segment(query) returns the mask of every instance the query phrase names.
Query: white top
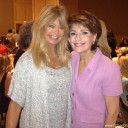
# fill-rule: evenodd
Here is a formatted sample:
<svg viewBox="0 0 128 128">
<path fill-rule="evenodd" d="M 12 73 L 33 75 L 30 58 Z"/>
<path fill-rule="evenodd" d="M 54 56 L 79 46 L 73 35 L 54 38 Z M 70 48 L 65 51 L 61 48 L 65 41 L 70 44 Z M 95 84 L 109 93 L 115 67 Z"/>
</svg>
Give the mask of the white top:
<svg viewBox="0 0 128 128">
<path fill-rule="evenodd" d="M 69 61 L 69 68 L 65 67 L 64 67 L 57 69 L 53 69 L 47 66 L 41 69 L 38 69 L 34 66 L 31 53 L 29 52 L 25 52 L 18 61 L 14 71 L 11 83 L 8 94 L 10 98 L 21 106 L 23 107 L 23 109 L 21 113 L 20 124 L 20 128 L 70 128 L 70 108 L 71 110 L 70 104 L 69 87 L 71 80 L 71 66 Z"/>
</svg>

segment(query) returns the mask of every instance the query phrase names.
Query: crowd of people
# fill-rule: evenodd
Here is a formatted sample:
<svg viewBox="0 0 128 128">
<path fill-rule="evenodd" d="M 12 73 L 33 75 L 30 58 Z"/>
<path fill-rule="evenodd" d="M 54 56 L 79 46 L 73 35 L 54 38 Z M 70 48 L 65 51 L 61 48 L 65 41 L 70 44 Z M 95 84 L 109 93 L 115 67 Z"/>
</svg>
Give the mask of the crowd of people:
<svg viewBox="0 0 128 128">
<path fill-rule="evenodd" d="M 17 50 L 18 46 L 17 47 L 19 39 L 19 35 L 18 32 L 15 31 L 15 29 L 9 29 L 7 35 L 3 36 L 0 37 L 0 54 L 15 54 Z"/>
<path fill-rule="evenodd" d="M 117 118 L 120 112 L 123 118 L 123 123 L 128 123 L 128 57 L 127 46 L 126 44 L 127 40 L 122 42 L 119 47 L 125 47 L 125 51 L 120 52 L 117 46 L 115 37 L 113 32 L 107 30 L 107 27 L 104 21 L 100 19 L 94 14 L 85 10 L 68 17 L 65 7 L 61 5 L 48 5 L 42 9 L 38 18 L 34 21 L 25 22 L 21 27 L 18 33 L 14 30 L 9 30 L 6 37 L 1 36 L 0 51 L 0 93 L 0 105 L 1 109 L 0 114 L 6 113 L 6 120 L 5 127 L 8 128 L 82 128 L 114 128 L 117 122 Z M 7 102 L 5 106 L 6 110 L 3 110 L 3 104 L 1 98 L 3 95 Z M 13 67 L 9 54 L 14 54 Z M 113 61 L 116 56 L 116 63 Z M 6 75 L 4 79 L 4 75 Z"/>
</svg>

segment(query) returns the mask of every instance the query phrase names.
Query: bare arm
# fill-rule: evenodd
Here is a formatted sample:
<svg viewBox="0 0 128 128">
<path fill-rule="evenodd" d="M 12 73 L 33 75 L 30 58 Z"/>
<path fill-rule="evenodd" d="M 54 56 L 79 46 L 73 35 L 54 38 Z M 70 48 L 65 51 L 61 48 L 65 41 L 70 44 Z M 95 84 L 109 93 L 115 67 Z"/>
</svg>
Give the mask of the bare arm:
<svg viewBox="0 0 128 128">
<path fill-rule="evenodd" d="M 23 108 L 15 102 L 11 100 L 11 102 L 10 102 L 7 114 L 6 121 L 6 128 L 16 128 L 18 123 L 19 118 L 21 109 Z"/>
<path fill-rule="evenodd" d="M 12 73 L 10 72 L 8 72 L 7 75 L 5 82 L 5 96 L 7 96 L 8 91 L 10 84 L 12 76 Z"/>
<path fill-rule="evenodd" d="M 114 124 L 116 123 L 118 112 L 119 114 L 119 96 L 105 96 L 105 100 L 107 109 L 107 114 L 105 122 L 105 128 L 114 128 Z"/>
</svg>

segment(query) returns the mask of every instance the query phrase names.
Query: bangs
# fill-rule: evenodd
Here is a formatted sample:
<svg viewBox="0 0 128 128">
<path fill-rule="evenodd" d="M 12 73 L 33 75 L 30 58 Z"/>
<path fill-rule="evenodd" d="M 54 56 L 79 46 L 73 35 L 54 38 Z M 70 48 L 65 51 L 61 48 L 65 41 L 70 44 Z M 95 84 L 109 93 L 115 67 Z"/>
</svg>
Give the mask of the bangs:
<svg viewBox="0 0 128 128">
<path fill-rule="evenodd" d="M 62 17 L 57 15 L 52 16 L 54 17 L 49 17 L 49 19 L 47 19 L 47 23 L 45 24 L 44 29 L 46 27 L 51 23 L 52 23 L 57 19 L 59 19 L 60 27 L 66 31 L 68 30 L 68 26 L 66 22 L 66 19 L 62 19 Z M 43 30 L 42 29 L 42 31 L 43 31 Z"/>
<path fill-rule="evenodd" d="M 59 17 L 59 20 L 61 28 L 65 28 L 65 21 L 61 19 L 63 18 Z"/>
</svg>

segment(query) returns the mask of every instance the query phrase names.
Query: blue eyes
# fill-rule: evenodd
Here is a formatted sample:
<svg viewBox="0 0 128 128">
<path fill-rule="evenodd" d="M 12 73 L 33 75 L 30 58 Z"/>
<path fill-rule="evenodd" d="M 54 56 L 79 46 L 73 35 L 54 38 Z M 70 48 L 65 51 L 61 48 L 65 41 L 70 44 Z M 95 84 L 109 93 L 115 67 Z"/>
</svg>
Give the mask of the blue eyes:
<svg viewBox="0 0 128 128">
<path fill-rule="evenodd" d="M 73 32 L 70 32 L 70 36 L 75 36 L 79 34 L 79 33 Z M 89 33 L 85 31 L 81 31 L 83 32 L 80 32 L 80 35 L 85 35 Z"/>
</svg>

